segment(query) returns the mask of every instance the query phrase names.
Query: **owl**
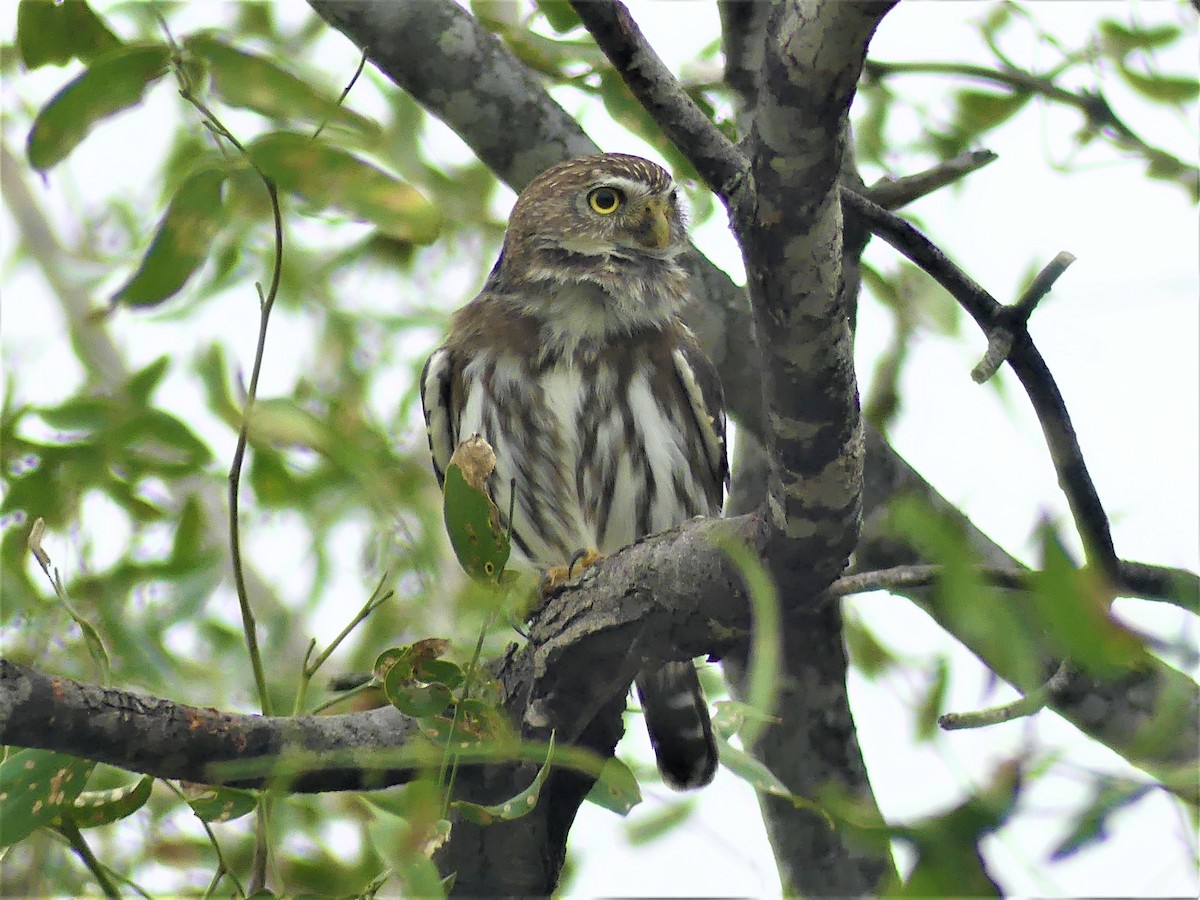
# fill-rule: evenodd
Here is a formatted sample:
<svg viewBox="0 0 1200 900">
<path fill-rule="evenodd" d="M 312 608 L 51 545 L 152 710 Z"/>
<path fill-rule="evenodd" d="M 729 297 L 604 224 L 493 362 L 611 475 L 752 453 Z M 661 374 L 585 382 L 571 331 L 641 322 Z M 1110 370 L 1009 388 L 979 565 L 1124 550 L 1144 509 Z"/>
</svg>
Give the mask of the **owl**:
<svg viewBox="0 0 1200 900">
<path fill-rule="evenodd" d="M 488 486 L 501 509 L 507 511 L 511 491 L 513 552 L 538 568 L 569 566 L 582 556 L 586 563 L 696 516 L 719 516 L 728 479 L 723 395 L 716 370 L 678 314 L 689 300 L 689 280 L 679 261 L 688 245 L 678 189 L 668 172 L 653 162 L 628 154 L 605 154 L 567 161 L 540 174 L 519 196 L 511 214 L 501 252 L 480 294 L 455 314 L 447 340 L 428 359 L 421 378 L 422 400 L 435 472 L 440 480 L 458 443 L 478 433 L 494 447 L 497 460 Z M 660 771 L 668 784 L 680 789 L 699 787 L 712 780 L 718 759 L 708 708 L 692 661 L 641 671 L 635 682 Z"/>
</svg>

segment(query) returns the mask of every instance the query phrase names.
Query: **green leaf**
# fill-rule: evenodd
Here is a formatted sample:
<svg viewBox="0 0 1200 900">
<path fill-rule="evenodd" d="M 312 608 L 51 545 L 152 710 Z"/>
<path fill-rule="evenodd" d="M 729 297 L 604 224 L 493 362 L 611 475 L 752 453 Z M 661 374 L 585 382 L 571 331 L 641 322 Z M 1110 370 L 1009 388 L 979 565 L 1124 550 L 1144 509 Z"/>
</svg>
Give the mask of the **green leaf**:
<svg viewBox="0 0 1200 900">
<path fill-rule="evenodd" d="M 206 401 L 208 408 L 230 427 L 236 429 L 240 427 L 242 412 L 241 406 L 236 397 L 223 350 L 220 344 L 213 344 L 200 354 L 194 367 L 204 387 Z"/>
<path fill-rule="evenodd" d="M 495 467 L 495 451 L 480 437 L 476 435 L 458 446 L 448 463 L 443 486 L 444 501 L 443 510 L 446 527 L 452 547 L 464 570 L 475 579 L 495 584 L 502 576 L 511 551 L 509 536 L 501 521 L 499 510 L 488 493 L 487 482 Z"/>
<path fill-rule="evenodd" d="M 908 840 L 917 850 L 916 863 L 905 884 L 892 896 L 911 897 L 967 896 L 974 897 L 1000 896 L 999 889 L 989 873 L 978 847 L 979 842 L 1004 824 L 1014 809 L 1022 779 L 1015 764 L 1005 764 L 996 774 L 990 786 L 958 807 L 942 815 L 922 821 L 912 826 L 892 829 L 893 836 Z"/>
<path fill-rule="evenodd" d="M 783 670 L 781 615 L 778 590 L 773 578 L 760 559 L 749 546 L 741 542 L 727 541 L 721 548 L 738 569 L 747 587 L 753 615 L 753 628 L 747 677 L 748 686 L 745 692 L 745 702 L 760 714 L 756 717 L 746 717 L 741 729 L 741 738 L 746 746 L 752 746 L 768 718 L 773 714 L 780 687 L 780 674 Z"/>
<path fill-rule="evenodd" d="M 969 544 L 963 522 L 949 513 L 941 513 L 930 508 L 926 502 L 912 496 L 899 496 L 889 504 L 888 531 L 931 562 L 943 565 L 941 577 L 933 591 L 928 594 L 929 611 L 941 625 L 973 648 L 1003 677 L 1024 693 L 1034 690 L 1044 682 L 1040 644 L 1030 626 L 1022 617 L 1023 605 L 1005 600 L 988 599 L 998 591 L 984 583 L 980 575 L 978 562 Z"/>
<path fill-rule="evenodd" d="M 567 0 L 535 0 L 535 4 L 538 10 L 545 18 L 553 30 L 560 34 L 568 32 L 582 25 L 578 15 Z"/>
<path fill-rule="evenodd" d="M 84 0 L 64 0 L 60 3 L 53 3 L 46 0 L 22 0 L 18 6 L 16 43 L 18 52 L 26 68 L 33 69 L 46 65 L 63 65 L 75 58 L 87 62 L 104 53 L 120 46 L 121 42 Z"/>
<path fill-rule="evenodd" d="M 1109 820 L 1114 814 L 1136 802 L 1155 788 L 1154 784 L 1139 782 L 1118 778 L 1104 778 L 1093 787 L 1094 795 L 1090 804 L 1076 819 L 1070 833 L 1060 842 L 1051 855 L 1051 859 L 1057 862 L 1078 852 L 1093 843 L 1107 839 Z"/>
<path fill-rule="evenodd" d="M 139 103 L 148 85 L 168 72 L 170 50 L 165 45 L 154 43 L 125 45 L 98 58 L 82 73 L 56 94 L 37 115 L 27 141 L 27 157 L 34 168 L 45 171 L 64 159 L 87 135 L 93 127 L 104 119 Z"/>
<path fill-rule="evenodd" d="M 1145 648 L 1137 637 L 1114 619 L 1111 613 L 1112 590 L 1101 576 L 1090 570 L 1077 568 L 1064 549 L 1053 527 L 1045 525 L 1040 528 L 1042 551 L 1042 568 L 1034 577 L 1034 589 L 1037 601 L 1029 607 L 1045 626 L 1048 635 L 1061 654 L 1100 677 L 1116 677 L 1140 666 L 1146 659 Z"/>
<path fill-rule="evenodd" d="M 403 713 L 414 718 L 427 718 L 441 715 L 453 702 L 453 697 L 450 690 L 444 685 L 439 683 L 423 684 L 413 682 L 403 683 L 399 677 L 392 677 L 390 672 L 388 677 L 384 682 L 384 692 L 389 702 Z"/>
<path fill-rule="evenodd" d="M 76 798 L 80 794 L 95 763 L 66 755 L 37 750 L 20 749 L 12 752 L 0 766 L 0 833 L 0 847 L 7 847 L 21 840 L 38 827 L 48 824 L 64 810 L 70 810 Z"/>
<path fill-rule="evenodd" d="M 452 690 L 462 684 L 464 677 L 463 669 L 452 661 L 440 659 L 420 660 L 414 668 L 414 675 L 422 681 L 429 683 L 439 683 Z"/>
<path fill-rule="evenodd" d="M 168 355 L 163 355 L 132 375 L 126 385 L 125 392 L 129 399 L 139 406 L 147 406 L 150 397 L 167 371 L 170 359 Z"/>
<path fill-rule="evenodd" d="M 112 823 L 133 814 L 147 802 L 151 794 L 154 778 L 150 776 L 143 776 L 139 781 L 123 787 L 100 791 L 85 791 L 76 798 L 69 814 L 79 828 L 89 828 Z"/>
<path fill-rule="evenodd" d="M 915 732 L 918 741 L 929 741 L 938 731 L 938 718 L 944 706 L 948 683 L 948 664 L 944 657 L 937 660 L 934 673 L 923 698 L 916 711 Z"/>
<path fill-rule="evenodd" d="M 1182 104 L 1194 100 L 1200 93 L 1200 81 L 1192 77 L 1160 74 L 1147 75 L 1134 71 L 1121 64 L 1117 69 L 1126 82 L 1136 91 L 1149 99 L 1169 104 Z"/>
<path fill-rule="evenodd" d="M 869 679 L 874 679 L 890 670 L 897 662 L 895 655 L 876 637 L 875 633 L 856 617 L 847 617 L 844 626 L 844 635 L 851 665 L 861 674 Z"/>
<path fill-rule="evenodd" d="M 744 751 L 724 740 L 718 740 L 720 763 L 736 775 L 749 783 L 757 791 L 787 798 L 793 796 L 784 783 L 763 763 Z"/>
<path fill-rule="evenodd" d="M 594 804 L 624 816 L 643 800 L 636 777 L 626 764 L 615 758 L 610 758 L 605 761 L 599 777 L 585 799 Z"/>
<path fill-rule="evenodd" d="M 249 152 L 255 164 L 282 189 L 304 198 L 319 208 L 336 208 L 362 221 L 370 222 L 391 236 L 417 244 L 431 243 L 440 232 L 442 221 L 439 210 L 413 188 L 361 158 L 317 139 L 286 132 L 274 132 L 261 137 L 250 145 Z"/>
<path fill-rule="evenodd" d="M 202 558 L 205 541 L 206 521 L 206 514 L 204 506 L 195 492 L 187 496 L 175 527 L 171 556 L 172 563 L 180 565 L 197 561 Z"/>
<path fill-rule="evenodd" d="M 177 293 L 207 259 L 214 239 L 226 220 L 222 189 L 227 174 L 223 167 L 211 166 L 196 171 L 181 184 L 159 225 L 155 236 L 138 270 L 127 283 L 114 294 L 112 302 L 138 307 L 155 306 Z"/>
<path fill-rule="evenodd" d="M 764 725 L 779 722 L 779 717 L 766 715 L 756 707 L 746 703 L 730 700 L 725 700 L 715 703 L 716 712 L 712 720 L 713 727 L 717 734 L 726 739 L 730 739 L 744 728 L 747 721 L 754 721 Z"/>
<path fill-rule="evenodd" d="M 451 806 L 460 811 L 464 818 L 476 824 L 486 825 L 496 821 L 511 821 L 527 815 L 536 805 L 542 787 L 550 771 L 554 749 L 555 739 L 552 732 L 549 742 L 547 757 L 528 788 L 511 798 L 499 804 L 487 806 L 460 800 L 452 802 Z"/>
<path fill-rule="evenodd" d="M 188 797 L 188 802 L 196 816 L 206 822 L 226 822 L 245 816 L 254 810 L 257 804 L 257 797 L 254 792 L 234 788 L 205 786 Z"/>
<path fill-rule="evenodd" d="M 1014 115 L 1029 101 L 1031 93 L 1023 91 L 1000 93 L 964 89 L 955 94 L 958 110 L 957 123 L 962 130 L 972 135 L 995 128 Z"/>
<path fill-rule="evenodd" d="M 1167 46 L 1179 39 L 1182 35 L 1182 31 L 1178 26 L 1167 23 L 1145 28 L 1129 28 L 1115 20 L 1107 19 L 1100 22 L 1101 39 L 1105 49 L 1119 60 L 1123 59 L 1127 54 L 1135 50 L 1151 50 Z"/>
<path fill-rule="evenodd" d="M 210 448 L 201 440 L 179 419 L 159 409 L 149 409 L 113 429 L 105 437 L 105 442 L 122 463 L 130 468 L 177 475 L 187 475 L 202 468 L 213 458 Z"/>
<path fill-rule="evenodd" d="M 225 103 L 257 112 L 275 121 L 303 120 L 317 124 L 327 122 L 352 128 L 372 138 L 377 137 L 380 130 L 375 122 L 348 109 L 339 103 L 335 96 L 327 96 L 300 78 L 283 69 L 269 58 L 232 47 L 210 33 L 189 36 L 184 43 L 185 48 L 206 61 L 212 84 L 212 89 Z"/>
<path fill-rule="evenodd" d="M 631 845 L 638 846 L 651 842 L 674 828 L 687 819 L 694 812 L 695 802 L 692 797 L 678 799 L 660 808 L 640 820 L 628 823 L 626 827 L 626 837 Z"/>
</svg>

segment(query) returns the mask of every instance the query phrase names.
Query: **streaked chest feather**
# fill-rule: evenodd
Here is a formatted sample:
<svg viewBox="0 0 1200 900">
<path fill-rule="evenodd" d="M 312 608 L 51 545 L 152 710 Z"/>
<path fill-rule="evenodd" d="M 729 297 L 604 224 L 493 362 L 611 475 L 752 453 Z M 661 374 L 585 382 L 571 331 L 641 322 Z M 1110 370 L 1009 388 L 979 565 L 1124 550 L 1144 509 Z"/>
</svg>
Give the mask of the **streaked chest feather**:
<svg viewBox="0 0 1200 900">
<path fill-rule="evenodd" d="M 590 546 L 608 554 L 646 534 L 666 529 L 698 514 L 713 514 L 704 486 L 704 448 L 673 370 L 661 372 L 650 359 L 622 358 L 617 365 L 599 365 L 595 359 L 567 358 L 536 372 L 531 362 L 509 354 L 481 353 L 463 367 L 456 441 L 479 432 L 497 449 L 497 464 L 492 491 L 502 509 L 508 507 L 509 485 L 515 478 L 516 502 L 514 529 L 518 550 L 540 566 L 568 561 L 576 551 Z"/>
</svg>

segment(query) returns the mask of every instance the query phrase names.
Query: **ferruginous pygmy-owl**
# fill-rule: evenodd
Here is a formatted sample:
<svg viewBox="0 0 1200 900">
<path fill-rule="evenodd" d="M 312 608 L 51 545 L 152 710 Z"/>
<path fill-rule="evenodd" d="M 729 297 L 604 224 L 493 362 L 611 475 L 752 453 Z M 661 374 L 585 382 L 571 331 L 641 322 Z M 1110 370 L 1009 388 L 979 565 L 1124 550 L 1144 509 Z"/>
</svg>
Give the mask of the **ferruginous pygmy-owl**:
<svg viewBox="0 0 1200 900">
<path fill-rule="evenodd" d="M 609 554 L 645 535 L 666 529 L 697 515 L 719 516 L 728 477 L 723 396 L 716 370 L 678 314 L 689 298 L 687 276 L 678 259 L 688 245 L 675 182 L 662 167 L 636 156 L 604 153 L 555 166 L 534 179 L 518 198 L 510 218 L 501 253 L 479 296 L 456 313 L 447 341 L 431 355 L 422 376 L 422 396 L 434 465 L 440 481 L 457 444 L 478 432 L 494 447 L 498 461 L 490 482 L 493 498 L 507 514 L 510 482 L 515 479 L 512 545 L 526 560 L 541 567 L 569 564 L 582 549 Z M 691 660 L 642 671 L 635 681 L 663 779 L 676 788 L 699 787 L 711 781 L 718 759 L 708 708 Z"/>
</svg>

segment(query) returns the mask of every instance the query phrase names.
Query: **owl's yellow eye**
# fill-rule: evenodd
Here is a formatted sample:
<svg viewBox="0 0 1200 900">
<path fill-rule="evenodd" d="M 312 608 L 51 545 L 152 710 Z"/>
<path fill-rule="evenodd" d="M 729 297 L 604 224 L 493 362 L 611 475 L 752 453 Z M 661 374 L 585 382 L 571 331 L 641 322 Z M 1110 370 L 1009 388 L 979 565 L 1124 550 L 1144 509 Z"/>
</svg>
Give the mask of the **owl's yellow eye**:
<svg viewBox="0 0 1200 900">
<path fill-rule="evenodd" d="M 617 189 L 606 187 L 601 187 L 593 190 L 588 194 L 588 201 L 592 210 L 601 215 L 609 215 L 616 212 L 624 201 L 624 195 Z"/>
</svg>

